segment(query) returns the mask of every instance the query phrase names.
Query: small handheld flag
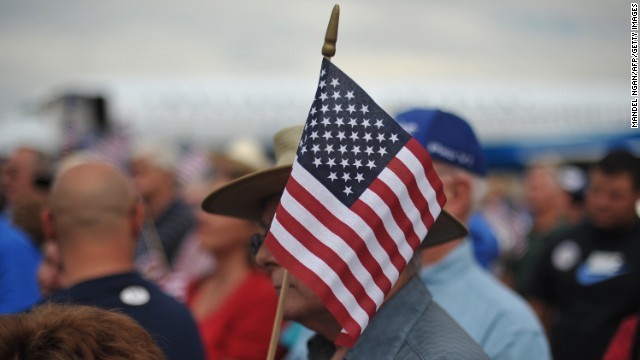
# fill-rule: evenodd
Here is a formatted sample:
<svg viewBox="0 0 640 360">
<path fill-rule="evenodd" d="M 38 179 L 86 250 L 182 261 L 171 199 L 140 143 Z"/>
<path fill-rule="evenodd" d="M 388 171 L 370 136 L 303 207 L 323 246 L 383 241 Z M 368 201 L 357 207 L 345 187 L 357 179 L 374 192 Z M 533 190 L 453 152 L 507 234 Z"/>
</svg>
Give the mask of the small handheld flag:
<svg viewBox="0 0 640 360">
<path fill-rule="evenodd" d="M 422 145 L 410 136 L 351 79 L 327 59 L 323 59 L 319 82 L 289 179 L 265 242 L 280 264 L 305 283 L 315 292 L 344 328 L 335 343 L 344 346 L 354 345 L 423 240 L 446 202 L 441 182 L 432 167 L 430 157 Z"/>
</svg>

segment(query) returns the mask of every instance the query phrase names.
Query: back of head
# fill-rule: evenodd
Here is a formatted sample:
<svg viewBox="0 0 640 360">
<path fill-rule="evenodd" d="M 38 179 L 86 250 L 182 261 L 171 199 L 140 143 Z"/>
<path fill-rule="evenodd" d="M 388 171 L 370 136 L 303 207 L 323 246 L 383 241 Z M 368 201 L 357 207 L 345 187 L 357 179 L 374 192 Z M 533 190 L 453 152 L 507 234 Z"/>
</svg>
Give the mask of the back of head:
<svg viewBox="0 0 640 360">
<path fill-rule="evenodd" d="M 445 186 L 448 200 L 445 208 L 455 216 L 466 222 L 473 211 L 479 208 L 486 192 L 487 186 L 484 178 L 487 172 L 486 165 L 482 148 L 471 126 L 462 118 L 454 114 L 435 109 L 414 109 L 397 115 L 396 119 L 400 125 L 425 147 L 436 164 L 435 168 L 441 178 L 445 182 L 459 183 L 458 179 L 468 185 L 468 192 L 450 191 L 459 187 Z M 453 176 L 457 181 L 450 180 Z"/>
<path fill-rule="evenodd" d="M 455 114 L 433 109 L 414 109 L 397 115 L 396 119 L 401 126 L 421 143 L 428 151 L 432 159 L 444 162 L 467 171 L 476 176 L 484 177 L 487 171 L 483 152 L 480 144 L 471 126 L 464 120 Z"/>
<path fill-rule="evenodd" d="M 135 187 L 146 202 L 152 202 L 159 197 L 168 194 L 172 196 L 177 187 L 177 180 L 176 175 L 179 159 L 178 152 L 169 144 L 163 144 L 156 142 L 147 141 L 139 144 L 134 150 L 130 160 L 131 170 Z"/>
<path fill-rule="evenodd" d="M 15 360 L 29 359 L 38 360 L 74 360 L 111 359 L 154 360 L 165 359 L 164 355 L 147 332 L 136 322 L 128 316 L 112 311 L 86 306 L 45 304 L 27 313 L 0 317 L 0 358 Z"/>
<path fill-rule="evenodd" d="M 134 148 L 131 158 L 132 162 L 144 160 L 149 162 L 149 164 L 155 168 L 161 169 L 168 172 L 174 173 L 178 165 L 179 157 L 177 151 L 170 145 L 152 141 L 143 141 Z"/>
<path fill-rule="evenodd" d="M 55 224 L 57 237 L 63 241 L 69 234 L 85 234 L 106 235 L 120 231 L 127 231 L 127 219 L 131 216 L 135 200 L 134 192 L 127 178 L 117 170 L 109 165 L 97 163 L 85 163 L 69 168 L 58 176 L 51 191 L 50 202 L 51 220 Z"/>
</svg>

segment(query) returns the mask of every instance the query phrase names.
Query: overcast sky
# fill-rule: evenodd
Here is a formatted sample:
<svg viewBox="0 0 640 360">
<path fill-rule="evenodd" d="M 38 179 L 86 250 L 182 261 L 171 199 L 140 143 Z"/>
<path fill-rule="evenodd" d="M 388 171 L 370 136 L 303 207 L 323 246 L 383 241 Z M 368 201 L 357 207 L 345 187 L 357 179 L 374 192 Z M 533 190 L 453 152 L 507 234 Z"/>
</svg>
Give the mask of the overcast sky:
<svg viewBox="0 0 640 360">
<path fill-rule="evenodd" d="M 258 79 L 264 77 L 277 77 L 315 81 L 320 60 L 320 49 L 333 1 L 304 1 L 218 0 L 214 1 L 136 0 L 80 1 L 0 0 L 0 112 L 21 106 L 43 92 L 89 79 L 151 79 L 178 78 L 214 81 L 218 78 Z M 519 83 L 525 87 L 533 84 L 551 87 L 578 83 L 629 86 L 629 2 L 593 0 L 579 1 L 555 0 L 523 1 L 491 0 L 481 2 L 440 0 L 370 1 L 341 1 L 341 18 L 336 62 L 355 79 L 436 81 L 440 82 Z"/>
</svg>

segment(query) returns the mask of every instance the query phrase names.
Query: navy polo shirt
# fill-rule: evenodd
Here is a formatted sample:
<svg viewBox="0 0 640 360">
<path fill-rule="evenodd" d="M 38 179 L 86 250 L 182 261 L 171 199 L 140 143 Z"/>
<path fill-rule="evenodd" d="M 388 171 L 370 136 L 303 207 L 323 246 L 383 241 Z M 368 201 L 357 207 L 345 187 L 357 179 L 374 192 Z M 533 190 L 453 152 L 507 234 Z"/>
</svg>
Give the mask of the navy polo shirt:
<svg viewBox="0 0 640 360">
<path fill-rule="evenodd" d="M 50 295 L 47 301 L 66 304 L 90 305 L 108 309 L 116 309 L 136 320 L 141 326 L 147 330 L 169 359 L 204 359 L 204 352 L 197 327 L 189 311 L 185 306 L 163 292 L 156 286 L 143 278 L 136 272 L 108 276 L 79 283 L 67 289 L 61 289 Z"/>
</svg>

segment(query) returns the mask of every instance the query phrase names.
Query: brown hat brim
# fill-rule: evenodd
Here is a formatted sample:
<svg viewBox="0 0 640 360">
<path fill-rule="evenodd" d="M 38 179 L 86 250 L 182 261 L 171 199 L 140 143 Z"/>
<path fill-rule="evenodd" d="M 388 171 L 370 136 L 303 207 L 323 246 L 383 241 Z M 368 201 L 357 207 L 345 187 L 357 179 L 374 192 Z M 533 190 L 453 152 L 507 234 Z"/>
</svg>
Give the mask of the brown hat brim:
<svg viewBox="0 0 640 360">
<path fill-rule="evenodd" d="M 279 193 L 283 192 L 291 172 L 291 165 L 289 164 L 258 171 L 241 177 L 215 190 L 205 198 L 202 204 L 202 209 L 209 213 L 225 215 L 260 222 L 264 203 L 268 198 Z"/>
<path fill-rule="evenodd" d="M 241 177 L 217 189 L 205 198 L 202 204 L 202 209 L 210 213 L 235 217 L 260 222 L 265 201 L 270 197 L 284 191 L 287 182 L 291 171 L 291 165 L 288 164 L 260 171 Z M 468 233 L 466 226 L 443 209 L 421 245 L 422 248 L 441 244 L 445 242 L 465 237 Z"/>
</svg>

